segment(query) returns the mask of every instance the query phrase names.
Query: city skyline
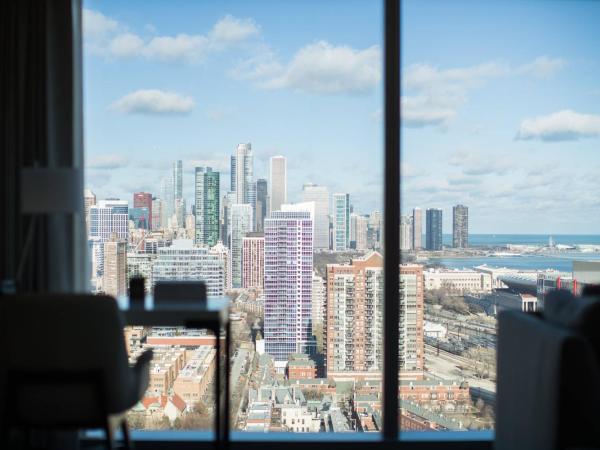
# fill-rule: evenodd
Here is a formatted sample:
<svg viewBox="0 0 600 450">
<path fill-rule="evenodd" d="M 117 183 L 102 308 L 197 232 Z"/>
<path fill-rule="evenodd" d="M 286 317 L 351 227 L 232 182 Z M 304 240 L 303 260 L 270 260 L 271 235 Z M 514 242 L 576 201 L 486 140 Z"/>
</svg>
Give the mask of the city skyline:
<svg viewBox="0 0 600 450">
<path fill-rule="evenodd" d="M 321 17 L 310 17 L 311 28 L 301 27 L 308 14 L 306 6 L 231 2 L 225 12 L 216 4 L 186 5 L 190 14 L 173 16 L 173 8 L 157 5 L 145 6 L 143 15 L 133 15 L 131 4 L 89 1 L 84 15 L 86 57 L 85 62 L 87 185 L 101 197 L 125 197 L 126 192 L 157 190 L 149 181 L 165 176 L 171 159 L 183 159 L 183 178 L 189 178 L 195 166 L 210 166 L 221 173 L 222 192 L 227 188 L 228 156 L 238 142 L 254 141 L 256 178 L 268 178 L 268 158 L 283 153 L 288 159 L 289 202 L 299 201 L 305 181 L 328 186 L 330 192 L 352 192 L 356 209 L 364 213 L 381 208 L 382 191 L 381 54 L 381 6 L 376 2 L 353 2 L 340 10 L 334 2 Z M 503 4 L 492 5 L 493 15 L 483 5 L 469 5 L 464 17 L 458 14 L 461 2 L 433 6 L 407 1 L 405 17 L 412 17 L 403 30 L 404 92 L 403 213 L 421 204 L 447 209 L 455 203 L 469 204 L 480 213 L 470 219 L 473 233 L 594 234 L 600 213 L 595 199 L 597 158 L 593 152 L 600 132 L 597 102 L 600 69 L 592 42 L 584 38 L 594 29 L 591 19 L 600 7 L 593 3 L 539 5 L 529 3 L 510 6 L 510 15 Z M 306 71 L 307 58 L 325 55 L 347 58 L 353 71 L 332 73 L 329 66 L 316 73 Z M 274 18 L 283 13 L 296 15 L 299 24 L 284 34 Z M 486 46 L 466 54 L 454 52 L 458 48 L 471 48 L 473 33 L 485 37 Z M 534 25 L 515 28 L 513 18 L 540 18 Z M 257 71 L 258 64 L 281 71 L 267 79 Z M 424 25 L 433 22 L 441 32 L 425 35 Z M 344 27 L 345 23 L 361 27 L 360 37 Z M 184 196 L 189 204 L 194 192 L 187 181 Z M 330 27 L 334 9 L 341 25 Z M 580 219 L 575 223 L 564 220 L 565 212 Z M 331 166 L 339 169 L 333 179 L 328 172 Z M 283 105 L 292 117 L 277 113 Z M 443 232 L 452 230 L 449 221 Z"/>
</svg>

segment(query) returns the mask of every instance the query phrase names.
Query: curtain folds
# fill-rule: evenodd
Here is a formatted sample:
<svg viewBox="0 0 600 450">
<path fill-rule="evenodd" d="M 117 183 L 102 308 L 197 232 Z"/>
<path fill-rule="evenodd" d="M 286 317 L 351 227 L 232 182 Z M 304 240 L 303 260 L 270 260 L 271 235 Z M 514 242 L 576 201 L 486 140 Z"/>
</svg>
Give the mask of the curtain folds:
<svg viewBox="0 0 600 450">
<path fill-rule="evenodd" d="M 18 288 L 25 292 L 69 292 L 85 290 L 86 242 L 82 197 L 78 215 L 37 216 L 31 250 L 24 254 L 26 236 L 33 217 L 21 213 L 19 201 L 20 170 L 25 167 L 72 167 L 80 169 L 80 186 L 83 193 L 83 160 L 81 72 L 81 10 L 79 0 L 5 0 L 0 3 L 0 149 L 0 206 L 0 281 L 15 280 L 19 263 L 25 257 L 25 267 Z"/>
</svg>

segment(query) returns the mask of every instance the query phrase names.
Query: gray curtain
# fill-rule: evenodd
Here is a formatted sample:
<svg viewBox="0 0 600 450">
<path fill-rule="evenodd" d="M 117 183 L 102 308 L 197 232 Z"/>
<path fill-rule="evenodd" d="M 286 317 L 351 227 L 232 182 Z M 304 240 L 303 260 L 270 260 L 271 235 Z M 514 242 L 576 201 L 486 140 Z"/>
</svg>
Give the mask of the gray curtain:
<svg viewBox="0 0 600 450">
<path fill-rule="evenodd" d="M 82 88 L 81 75 L 81 6 L 79 0 L 2 0 L 0 5 L 0 111 L 0 281 L 15 279 L 21 258 L 26 257 L 23 275 L 18 287 L 22 292 L 80 292 L 86 290 L 86 240 L 82 198 L 78 213 L 74 215 L 37 216 L 31 251 L 23 254 L 26 236 L 33 217 L 21 213 L 19 202 L 20 170 L 25 167 L 70 167 L 79 169 L 80 184 L 83 188 Z"/>
</svg>

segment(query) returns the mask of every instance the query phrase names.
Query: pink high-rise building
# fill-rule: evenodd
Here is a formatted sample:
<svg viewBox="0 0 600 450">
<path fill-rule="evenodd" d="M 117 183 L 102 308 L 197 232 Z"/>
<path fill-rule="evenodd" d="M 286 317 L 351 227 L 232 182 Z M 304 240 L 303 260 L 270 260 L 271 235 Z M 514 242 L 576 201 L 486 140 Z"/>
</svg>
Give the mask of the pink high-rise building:
<svg viewBox="0 0 600 450">
<path fill-rule="evenodd" d="M 152 194 L 143 192 L 137 192 L 139 193 L 134 193 L 133 198 L 133 208 L 148 208 L 148 229 L 151 230 L 152 228 L 152 216 L 153 218 L 152 209 Z"/>
</svg>

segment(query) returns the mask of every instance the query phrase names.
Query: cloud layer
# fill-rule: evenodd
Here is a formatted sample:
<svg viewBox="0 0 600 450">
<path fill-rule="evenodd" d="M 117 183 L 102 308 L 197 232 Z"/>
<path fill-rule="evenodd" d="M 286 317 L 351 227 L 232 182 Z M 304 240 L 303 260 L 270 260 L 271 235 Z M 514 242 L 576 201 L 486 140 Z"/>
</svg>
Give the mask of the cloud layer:
<svg viewBox="0 0 600 450">
<path fill-rule="evenodd" d="M 543 78 L 548 77 L 565 67 L 566 63 L 563 59 L 541 56 L 526 64 L 514 67 L 507 63 L 500 61 L 493 61 L 467 67 L 458 68 L 442 69 L 426 64 L 415 64 L 410 66 L 405 70 L 403 78 L 404 88 L 408 94 L 402 98 L 402 112 L 405 126 L 418 128 L 429 126 L 445 126 L 455 117 L 460 106 L 466 101 L 467 95 L 472 89 L 482 86 L 491 79 L 519 76 L 529 76 L 537 78 Z"/>
<path fill-rule="evenodd" d="M 139 57 L 154 61 L 194 63 L 201 62 L 209 52 L 221 51 L 240 44 L 244 41 L 259 34 L 259 26 L 251 19 L 238 18 L 228 15 L 217 22 L 207 34 L 190 34 L 182 33 L 175 35 L 163 35 L 144 37 L 129 31 L 126 26 L 115 21 L 94 10 L 84 9 L 83 20 L 84 35 L 86 44 L 93 53 L 101 55 L 109 59 L 114 58 L 132 58 Z"/>
<path fill-rule="evenodd" d="M 268 48 L 263 49 L 262 53 L 238 66 L 232 73 L 235 77 L 254 81 L 258 87 L 265 89 L 281 89 L 285 88 L 315 94 L 340 94 L 344 93 L 359 94 L 372 90 L 381 80 L 381 51 L 379 46 L 372 46 L 362 50 L 342 45 L 337 46 L 322 40 L 300 48 L 287 64 L 282 64 Z"/>
<path fill-rule="evenodd" d="M 178 115 L 190 113 L 193 109 L 195 105 L 194 100 L 190 97 L 171 92 L 164 91 L 153 89 L 147 90 L 139 90 L 128 94 L 116 101 L 111 105 L 110 109 L 127 114 L 169 115 Z"/>
<path fill-rule="evenodd" d="M 517 133 L 516 139 L 523 140 L 527 140 L 536 139 L 544 141 L 570 141 L 585 138 L 596 137 L 600 135 L 600 115 L 583 114 L 570 110 L 563 110 L 547 115 L 523 120 Z"/>
<path fill-rule="evenodd" d="M 114 154 L 103 154 L 91 158 L 89 162 L 86 164 L 86 168 L 91 169 L 108 170 L 112 170 L 125 167 L 129 164 L 129 160 L 125 157 L 120 155 Z"/>
</svg>

